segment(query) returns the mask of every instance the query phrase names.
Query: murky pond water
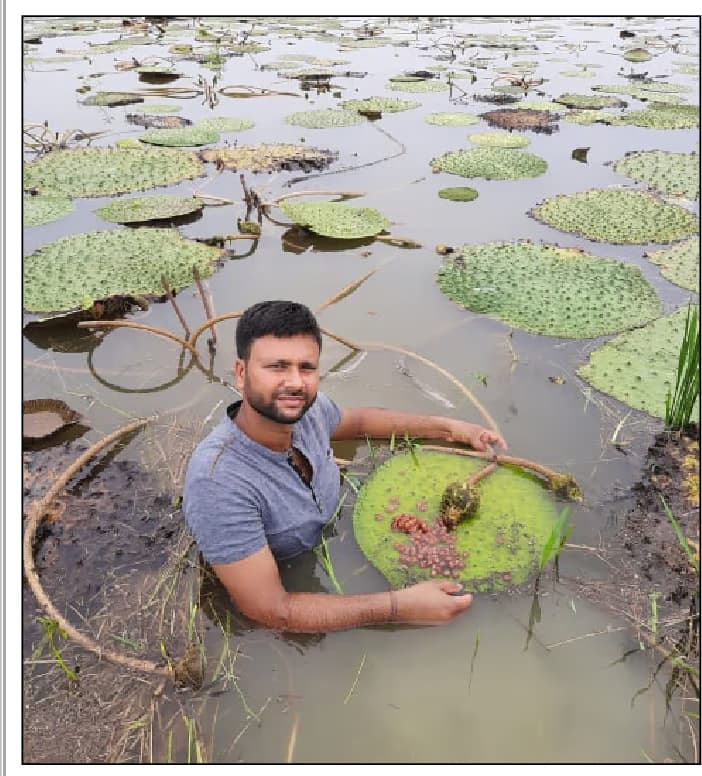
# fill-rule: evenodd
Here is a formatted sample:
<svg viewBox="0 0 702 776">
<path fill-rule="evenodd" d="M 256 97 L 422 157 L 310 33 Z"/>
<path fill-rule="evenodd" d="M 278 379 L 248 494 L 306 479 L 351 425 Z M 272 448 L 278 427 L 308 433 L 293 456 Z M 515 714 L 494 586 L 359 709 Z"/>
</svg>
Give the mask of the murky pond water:
<svg viewBox="0 0 702 776">
<path fill-rule="evenodd" d="M 533 335 L 460 308 L 441 294 L 434 279 L 441 260 L 433 247 L 526 239 L 573 247 L 638 266 L 669 312 L 687 302 L 689 292 L 667 281 L 642 254 L 650 246 L 598 243 L 550 228 L 527 215 L 546 196 L 631 183 L 606 164 L 633 150 L 699 151 L 697 129 L 660 130 L 631 126 L 580 125 L 561 120 L 553 134 L 525 131 L 529 151 L 548 161 L 546 175 L 520 180 L 467 180 L 480 194 L 468 204 L 437 198 L 438 189 L 466 182 L 447 173 L 434 174 L 428 161 L 446 151 L 468 147 L 467 134 L 491 130 L 484 120 L 472 126 L 435 127 L 423 121 L 425 114 L 446 111 L 484 112 L 495 107 L 471 97 L 489 93 L 499 68 L 533 59 L 532 76 L 545 79 L 525 99 L 549 99 L 566 92 L 589 93 L 592 83 L 632 83 L 621 75 L 641 71 L 691 88 L 691 103 L 699 81 L 682 66 L 698 65 L 699 21 L 693 18 L 462 20 L 373 20 L 390 40 L 377 47 L 340 48 L 338 39 L 323 39 L 322 30 L 351 39 L 364 20 L 258 21 L 250 38 L 269 50 L 224 58 L 217 70 L 188 59 L 176 62 L 181 77 L 167 86 L 191 86 L 200 79 L 217 87 L 240 84 L 293 93 L 240 99 L 223 96 L 212 107 L 202 93 L 190 99 L 149 97 L 147 103 L 176 103 L 187 120 L 233 115 L 256 122 L 252 130 L 221 136 L 230 144 L 301 143 L 338 152 L 338 160 L 322 175 L 301 172 L 245 173 L 248 185 L 270 197 L 305 189 L 365 192 L 353 205 L 377 208 L 392 224 L 388 231 L 422 244 L 418 250 L 369 241 L 351 246 L 309 237 L 302 252 L 291 251 L 287 228 L 265 220 L 253 251 L 243 240 L 208 282 L 216 312 L 240 311 L 263 298 L 290 298 L 317 309 L 336 292 L 372 269 L 376 272 L 354 292 L 319 315 L 322 326 L 350 340 L 382 342 L 414 350 L 447 369 L 473 391 L 499 425 L 514 453 L 574 475 L 584 492 L 585 504 L 573 507 L 572 544 L 596 546 L 622 512 L 616 501 L 639 476 L 640 458 L 659 422 L 591 389 L 574 372 L 603 340 L 571 340 Z M 215 694 L 207 685 L 187 698 L 212 762 L 635 762 L 676 756 L 682 737 L 672 714 L 666 718 L 663 687 L 657 680 L 643 696 L 654 664 L 644 650 L 620 660 L 638 642 L 617 617 L 554 583 L 541 598 L 541 618 L 528 637 L 532 595 L 478 596 L 468 615 L 443 628 L 384 627 L 306 638 L 283 637 L 242 626 L 224 638 L 218 617 L 205 617 L 205 652 L 216 662 L 225 638 L 236 658 L 237 680 Z M 191 445 L 235 397 L 231 384 L 235 323 L 229 320 L 217 326 L 217 349 L 206 369 L 183 369 L 177 344 L 126 328 L 99 335 L 67 327 L 27 332 L 24 341 L 24 398 L 60 397 L 84 416 L 92 442 L 122 424 L 125 417 L 166 413 L 189 428 Z M 176 42 L 205 46 L 195 38 L 198 28 L 242 34 L 252 23 L 232 19 L 171 21 L 150 43 L 59 64 L 40 59 L 112 40 L 125 33 L 118 18 L 33 43 L 24 77 L 24 124 L 47 122 L 52 131 L 108 132 L 93 147 L 139 136 L 143 130 L 125 121 L 135 106 L 105 108 L 81 105 L 83 84 L 96 91 L 133 91 L 149 86 L 133 71 L 115 69 L 116 61 L 176 56 L 169 50 Z M 482 421 L 469 401 L 433 370 L 412 363 L 412 375 L 446 399 L 435 400 L 402 373 L 392 352 L 372 353 L 350 371 L 332 371 L 349 353 L 345 347 L 327 337 L 322 358 L 323 387 L 340 405 L 373 405 Z M 179 226 L 182 236 L 194 238 L 233 233 L 245 212 L 238 174 L 206 166 L 207 177 L 159 189 L 159 194 L 203 192 L 235 203 L 205 207 L 202 216 Z M 422 106 L 358 126 L 307 130 L 282 121 L 291 112 L 336 106 L 342 100 L 380 95 L 419 100 Z M 329 543 L 337 577 L 347 593 L 387 589 L 383 577 L 370 566 L 356 546 L 346 508 Z M 60 220 L 24 230 L 25 256 L 64 235 L 114 228 L 95 213 L 110 197 L 75 199 L 75 211 Z M 366 76 L 334 76 L 331 91 L 301 90 L 298 81 L 262 67 L 290 54 L 344 60 L 336 69 Z M 462 90 L 409 94 L 386 89 L 389 77 L 438 65 L 474 71 L 477 80 L 456 80 Z M 154 728 L 153 758 L 160 761 L 188 759 L 187 731 L 180 722 Z M 289 583 L 299 590 L 332 590 L 330 582 L 312 554 L 285 570 Z M 563 577 L 596 578 L 607 570 L 591 553 L 566 552 L 560 564 Z M 172 306 L 162 302 L 130 317 L 140 322 L 181 332 Z M 632 66 L 620 56 L 628 45 L 624 30 L 651 42 L 654 59 Z M 177 295 L 184 317 L 194 329 L 206 316 L 194 285 Z M 154 438 L 142 433 L 118 457 L 143 463 Z M 449 43 L 467 35 L 481 37 L 448 62 Z M 337 445 L 336 454 L 352 459 L 356 445 Z M 588 79 L 569 74 L 586 64 L 595 75 Z M 26 22 L 27 32 L 50 25 L 46 19 Z M 572 155 L 580 147 L 589 149 L 585 164 Z"/>
</svg>

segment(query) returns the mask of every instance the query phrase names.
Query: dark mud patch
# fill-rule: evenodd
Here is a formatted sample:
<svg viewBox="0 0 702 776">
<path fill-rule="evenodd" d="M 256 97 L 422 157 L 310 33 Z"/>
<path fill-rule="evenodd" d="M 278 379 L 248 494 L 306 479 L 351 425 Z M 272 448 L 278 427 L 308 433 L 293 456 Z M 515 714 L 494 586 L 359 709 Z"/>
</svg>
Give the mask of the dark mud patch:
<svg viewBox="0 0 702 776">
<path fill-rule="evenodd" d="M 34 550 L 40 580 L 51 601 L 72 626 L 104 648 L 164 665 L 161 643 L 171 657 L 185 653 L 188 637 L 188 571 L 192 544 L 179 509 L 160 472 L 119 456 L 130 440 L 126 438 L 108 452 L 93 459 L 68 484 L 48 512 L 37 535 Z M 148 759 L 144 750 L 149 715 L 158 697 L 173 690 L 160 676 L 136 673 L 110 663 L 58 634 L 52 638 L 73 678 L 61 668 L 50 648 L 40 618 L 46 616 L 26 582 L 23 588 L 23 762 L 138 762 Z M 24 513 L 88 447 L 84 442 L 68 442 L 54 448 L 23 452 Z"/>
</svg>

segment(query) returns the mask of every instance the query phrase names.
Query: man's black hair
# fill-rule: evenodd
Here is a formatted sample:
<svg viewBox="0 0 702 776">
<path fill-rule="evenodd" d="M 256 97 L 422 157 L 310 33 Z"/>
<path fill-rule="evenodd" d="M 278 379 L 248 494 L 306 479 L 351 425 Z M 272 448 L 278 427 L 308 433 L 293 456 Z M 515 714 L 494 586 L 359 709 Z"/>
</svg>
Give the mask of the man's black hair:
<svg viewBox="0 0 702 776">
<path fill-rule="evenodd" d="M 314 315 L 305 305 L 291 301 L 276 300 L 260 302 L 246 309 L 239 320 L 236 332 L 236 345 L 238 358 L 248 361 L 253 341 L 261 337 L 269 335 L 282 338 L 300 335 L 310 335 L 314 337 L 321 351 L 322 343 L 321 331 Z"/>
</svg>

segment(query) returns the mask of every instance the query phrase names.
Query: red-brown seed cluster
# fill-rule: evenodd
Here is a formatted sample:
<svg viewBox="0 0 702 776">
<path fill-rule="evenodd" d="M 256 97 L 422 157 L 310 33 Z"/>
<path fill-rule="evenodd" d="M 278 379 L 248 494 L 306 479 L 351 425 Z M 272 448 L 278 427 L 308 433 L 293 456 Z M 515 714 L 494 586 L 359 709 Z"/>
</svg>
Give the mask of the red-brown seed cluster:
<svg viewBox="0 0 702 776">
<path fill-rule="evenodd" d="M 402 513 L 391 520 L 391 528 L 401 531 L 410 535 L 415 532 L 428 533 L 429 529 L 426 523 L 410 513 Z"/>
<path fill-rule="evenodd" d="M 398 543 L 393 546 L 398 552 L 401 570 L 406 570 L 411 566 L 416 566 L 423 569 L 430 569 L 431 577 L 440 576 L 459 578 L 460 570 L 466 568 L 463 559 L 468 558 L 469 552 L 463 552 L 459 555 L 456 549 L 456 533 L 449 532 L 438 516 L 426 531 L 416 530 L 410 533 L 411 543 L 407 545 Z"/>
</svg>

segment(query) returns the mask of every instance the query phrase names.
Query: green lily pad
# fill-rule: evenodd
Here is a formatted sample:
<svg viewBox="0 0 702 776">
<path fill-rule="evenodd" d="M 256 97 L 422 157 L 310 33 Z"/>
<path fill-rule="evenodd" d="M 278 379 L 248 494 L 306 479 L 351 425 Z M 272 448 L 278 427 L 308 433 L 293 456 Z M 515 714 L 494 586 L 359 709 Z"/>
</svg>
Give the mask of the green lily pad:
<svg viewBox="0 0 702 776">
<path fill-rule="evenodd" d="M 647 322 L 660 313 L 660 302 L 655 292 L 637 267 L 613 260 L 589 255 L 577 249 L 523 242 L 466 245 L 448 258 L 439 270 L 437 280 L 440 289 L 450 298 L 473 312 L 490 315 L 512 326 L 543 335 L 571 338 L 588 338 L 616 332 Z"/>
<path fill-rule="evenodd" d="M 287 200 L 280 204 L 280 208 L 289 219 L 319 235 L 340 239 L 354 239 L 374 236 L 385 230 L 389 223 L 377 210 L 369 208 L 355 208 L 342 203 Z"/>
<path fill-rule="evenodd" d="M 221 250 L 182 238 L 175 229 L 138 228 L 76 234 L 61 238 L 43 247 L 24 259 L 23 266 L 24 309 L 31 312 L 54 312 L 78 309 L 114 295 L 162 294 L 161 275 L 166 275 L 172 288 L 177 291 L 192 284 L 192 267 L 196 264 L 202 276 L 211 275 L 214 261 L 221 255 Z"/>
<path fill-rule="evenodd" d="M 217 142 L 219 139 L 219 132 L 215 129 L 205 126 L 199 125 L 194 125 L 186 127 L 171 129 L 156 129 L 148 131 L 139 137 L 140 142 L 151 144 L 172 147 L 181 146 L 202 146 Z"/>
<path fill-rule="evenodd" d="M 443 113 L 434 113 L 424 116 L 424 120 L 430 124 L 440 126 L 461 126 L 477 124 L 481 120 L 479 116 L 467 113 L 456 113 L 447 112 Z"/>
<path fill-rule="evenodd" d="M 526 146 L 531 142 L 528 138 L 522 135 L 518 135 L 508 132 L 485 132 L 483 133 L 477 133 L 469 135 L 468 138 L 471 142 L 479 146 L 483 146 L 505 148 L 518 148 Z"/>
<path fill-rule="evenodd" d="M 593 109 L 597 110 L 614 107 L 622 107 L 626 104 L 619 99 L 606 95 L 584 95 L 578 94 L 566 93 L 554 98 L 554 102 L 564 105 L 569 108 L 580 109 Z"/>
<path fill-rule="evenodd" d="M 453 533 L 457 561 L 464 568 L 456 567 L 443 577 L 462 580 L 473 591 L 494 592 L 525 583 L 536 571 L 541 552 L 558 517 L 556 501 L 536 478 L 512 467 L 502 466 L 479 482 L 480 506 L 474 517 L 459 524 Z M 400 588 L 432 577 L 430 569 L 401 563 L 398 547 L 411 545 L 411 537 L 390 527 L 393 516 L 412 513 L 432 527 L 437 518 L 444 489 L 452 482 L 463 481 L 486 464 L 473 459 L 447 453 L 416 451 L 417 467 L 408 453 L 394 455 L 374 471 L 361 488 L 354 508 L 353 527 L 356 540 L 365 557 L 383 574 L 393 588 Z"/>
<path fill-rule="evenodd" d="M 162 75 L 172 77 L 179 77 L 181 74 L 175 71 L 173 67 L 162 65 L 145 65 L 134 68 L 134 72 L 144 74 Z"/>
<path fill-rule="evenodd" d="M 178 113 L 182 110 L 182 106 L 167 104 L 145 104 L 132 110 L 137 113 L 158 114 Z"/>
<path fill-rule="evenodd" d="M 390 81 L 385 87 L 395 91 L 401 91 L 411 93 L 423 93 L 447 91 L 450 88 L 446 82 L 433 78 L 431 79 L 421 79 L 409 81 Z"/>
<path fill-rule="evenodd" d="M 627 112 L 618 117 L 615 123 L 632 125 L 657 129 L 677 129 L 694 128 L 699 126 L 699 105 L 668 105 L 660 103 L 652 103 L 645 109 L 638 111 Z"/>
<path fill-rule="evenodd" d="M 117 223 L 136 223 L 177 217 L 193 213 L 201 210 L 204 204 L 202 200 L 192 197 L 183 197 L 172 195 L 154 195 L 145 197 L 119 199 L 95 211 L 100 217 L 106 221 Z"/>
<path fill-rule="evenodd" d="M 388 113 L 399 112 L 419 107 L 420 103 L 410 100 L 404 100 L 397 98 L 376 97 L 366 98 L 366 99 L 346 101 L 341 103 L 342 107 L 348 110 L 357 111 L 366 111 Z"/>
<path fill-rule="evenodd" d="M 234 117 L 214 117 L 198 121 L 196 126 L 200 128 L 217 132 L 237 132 L 249 129 L 255 126 L 255 123 L 250 119 Z"/>
<path fill-rule="evenodd" d="M 144 98 L 133 93 L 123 92 L 98 92 L 84 99 L 82 105 L 110 107 L 140 103 L 144 102 Z"/>
<path fill-rule="evenodd" d="M 617 117 L 613 114 L 603 110 L 579 110 L 577 111 L 571 111 L 562 117 L 565 121 L 582 125 L 590 125 L 598 123 L 607 124 L 612 124 L 617 122 Z"/>
<path fill-rule="evenodd" d="M 657 151 L 629 152 L 625 157 L 614 164 L 615 171 L 638 182 L 643 182 L 663 193 L 695 199 L 699 199 L 699 155 L 690 153 L 677 153 Z"/>
<path fill-rule="evenodd" d="M 698 221 L 687 209 L 663 202 L 653 195 L 637 190 L 613 189 L 594 189 L 589 191 L 560 195 L 546 199 L 531 211 L 531 215 L 540 221 L 563 231 L 585 236 L 590 240 L 620 244 L 667 243 L 695 234 L 698 229 Z"/>
<path fill-rule="evenodd" d="M 115 147 L 122 149 L 141 149 L 144 147 L 140 142 L 133 138 L 121 138 L 115 142 Z"/>
<path fill-rule="evenodd" d="M 355 111 L 347 110 L 322 109 L 318 110 L 299 112 L 288 115 L 284 118 L 285 122 L 292 125 L 301 126 L 310 129 L 317 129 L 348 126 L 364 123 L 366 119 Z"/>
<path fill-rule="evenodd" d="M 577 370 L 578 375 L 599 390 L 616 398 L 630 406 L 660 418 L 665 418 L 665 403 L 667 391 L 674 391 L 680 346 L 682 342 L 687 312 L 687 308 L 682 308 L 669 315 L 658 319 L 640 328 L 614 338 L 590 354 L 588 362 Z M 692 416 L 699 416 L 699 400 Z"/>
<path fill-rule="evenodd" d="M 699 238 L 695 236 L 674 246 L 645 254 L 650 261 L 661 267 L 661 274 L 671 282 L 686 289 L 697 292 L 700 285 L 700 251 Z"/>
<path fill-rule="evenodd" d="M 168 185 L 199 176 L 202 171 L 202 165 L 193 152 L 165 149 L 82 148 L 54 151 L 24 166 L 24 188 L 39 190 L 72 197 L 106 196 Z"/>
<path fill-rule="evenodd" d="M 643 48 L 633 48 L 626 51 L 623 55 L 624 59 L 630 62 L 644 62 L 653 58 L 650 52 Z"/>
<path fill-rule="evenodd" d="M 28 227 L 37 226 L 61 219 L 73 211 L 75 206 L 71 199 L 60 195 L 45 194 L 29 197 L 25 197 L 23 201 L 23 227 Z"/>
<path fill-rule="evenodd" d="M 546 111 L 554 113 L 558 113 L 562 111 L 562 106 L 552 101 L 531 99 L 533 100 L 522 100 L 510 104 L 510 108 L 517 110 L 540 111 Z"/>
<path fill-rule="evenodd" d="M 518 179 L 538 176 L 544 173 L 548 167 L 546 161 L 535 155 L 524 151 L 507 148 L 489 148 L 485 147 L 449 152 L 430 161 L 432 168 L 469 178 L 477 177 L 492 180 Z"/>
<path fill-rule="evenodd" d="M 438 195 L 441 198 L 461 202 L 472 201 L 478 197 L 478 193 L 475 189 L 468 187 L 448 187 L 439 190 Z"/>
</svg>

